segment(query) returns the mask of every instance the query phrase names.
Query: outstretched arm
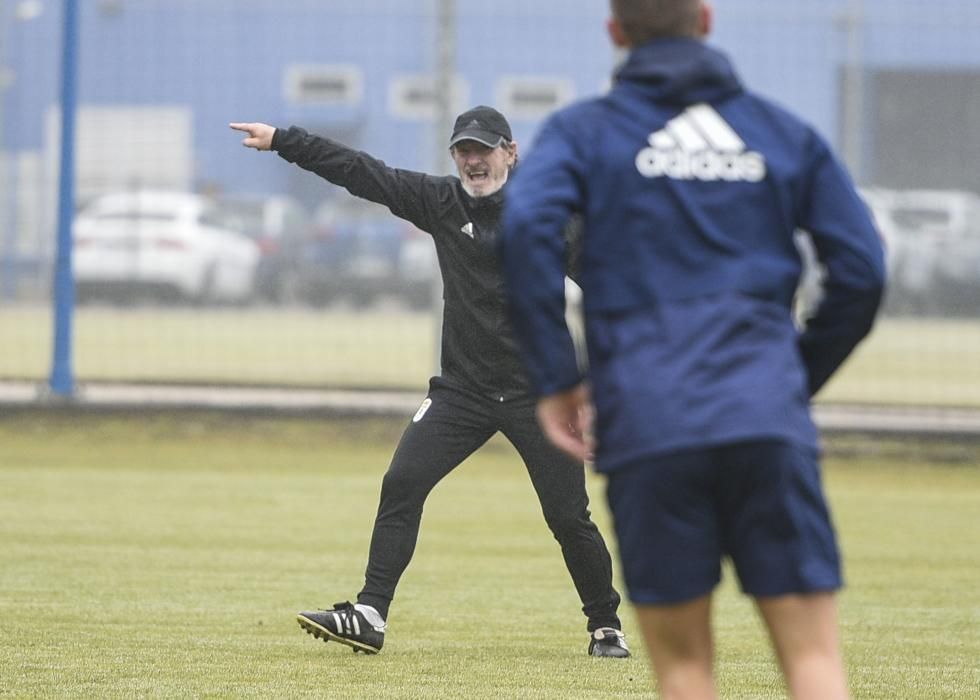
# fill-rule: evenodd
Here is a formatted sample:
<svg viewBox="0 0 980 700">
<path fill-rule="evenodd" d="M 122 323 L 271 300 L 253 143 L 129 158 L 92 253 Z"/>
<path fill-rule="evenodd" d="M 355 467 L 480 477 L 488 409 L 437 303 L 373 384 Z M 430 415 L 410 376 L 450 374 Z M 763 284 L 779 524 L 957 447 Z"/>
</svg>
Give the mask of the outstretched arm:
<svg viewBox="0 0 980 700">
<path fill-rule="evenodd" d="M 309 133 L 297 126 L 281 129 L 262 123 L 235 122 L 228 126 L 248 135 L 241 142 L 246 147 L 262 151 L 274 150 L 285 160 L 316 174 L 334 184 L 345 188 L 353 195 L 384 205 L 395 215 L 409 221 L 422 230 L 430 232 L 434 229 L 433 212 L 438 211 L 441 199 L 450 196 L 450 187 L 445 178 L 433 178 L 422 173 L 388 167 L 385 163 L 364 152 L 355 150 L 341 143 Z"/>
<path fill-rule="evenodd" d="M 263 123 L 230 123 L 229 125 L 232 129 L 244 132 L 248 135 L 242 141 L 243 146 L 261 151 L 266 151 L 271 150 L 273 138 L 277 128 Z"/>
</svg>

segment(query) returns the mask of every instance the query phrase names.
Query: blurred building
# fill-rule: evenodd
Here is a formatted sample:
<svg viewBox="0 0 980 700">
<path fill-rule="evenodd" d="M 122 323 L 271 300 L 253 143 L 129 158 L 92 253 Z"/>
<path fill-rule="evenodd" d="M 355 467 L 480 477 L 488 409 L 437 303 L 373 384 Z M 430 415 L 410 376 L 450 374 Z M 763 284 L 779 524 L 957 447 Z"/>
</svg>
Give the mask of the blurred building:
<svg viewBox="0 0 980 700">
<path fill-rule="evenodd" d="M 137 189 L 161 189 L 228 194 L 233 201 L 299 201 L 309 215 L 332 206 L 337 189 L 270 154 L 247 151 L 227 125 L 235 120 L 299 125 L 361 148 L 398 167 L 449 173 L 445 129 L 437 126 L 436 81 L 443 68 L 439 8 L 454 7 L 451 36 L 454 108 L 490 103 L 506 112 L 525 153 L 541 120 L 559 105 L 606 90 L 620 56 L 610 45 L 604 30 L 608 0 L 78 0 L 80 24 L 76 193 L 78 206 L 103 193 Z M 980 3 L 976 0 L 727 0 L 716 2 L 716 27 L 710 42 L 732 55 L 746 84 L 807 118 L 841 153 L 857 179 L 888 243 L 891 284 L 887 310 L 899 316 L 969 319 L 963 324 L 897 325 L 882 337 L 884 362 L 872 362 L 871 379 L 847 396 L 861 401 L 894 400 L 975 403 L 977 317 L 980 309 L 980 88 Z M 0 377 L 43 376 L 50 343 L 46 321 L 55 238 L 63 0 L 6 0 L 0 4 L 0 359 Z M 115 377 L 127 344 L 108 335 L 80 354 L 80 377 Z M 242 382 L 281 377 L 284 365 L 312 382 L 326 381 L 321 360 L 282 359 L 278 346 L 272 365 L 235 378 Z M 165 376 L 184 381 L 225 375 L 200 365 L 211 353 L 188 342 L 187 357 Z M 403 348 L 415 342 L 390 335 L 392 365 L 366 382 L 402 382 Z M 432 245 L 397 234 L 413 266 Z M 879 366 L 897 367 L 896 391 L 876 379 Z M 138 363 L 126 376 L 139 379 L 160 376 L 132 352 Z M 803 300 L 817 297 L 819 274 L 805 277 Z M 361 368 L 364 342 L 355 338 L 349 366 Z M 29 324 L 16 306 L 39 310 Z M 91 320 L 79 319 L 78 327 L 96 336 Z M 417 362 L 423 373 L 434 363 L 424 356 Z M 328 344 L 343 344 L 337 327 Z M 294 339 L 283 344 L 300 350 L 305 342 Z M 143 340 L 141 348 L 171 342 Z"/>
<path fill-rule="evenodd" d="M 435 0 L 284 0 L 92 0 L 81 3 L 79 194 L 135 184 L 295 193 L 310 201 L 315 183 L 288 168 L 259 167 L 236 150 L 225 124 L 240 119 L 303 125 L 370 149 L 393 163 L 414 168 L 444 167 L 432 127 L 437 35 Z M 926 4 L 912 0 L 731 0 L 719 4 L 714 43 L 733 54 L 748 84 L 806 115 L 846 153 L 861 183 L 879 186 L 980 189 L 980 131 L 980 52 L 975 51 L 980 5 L 965 0 L 939 0 Z M 495 103 L 513 118 L 517 139 L 527 144 L 542 116 L 561 103 L 605 89 L 616 59 L 603 33 L 606 2 L 499 0 L 491 4 L 458 0 L 456 106 Z M 26 174 L 55 165 L 61 3 L 54 0 L 13 0 L 0 8 L 4 45 L 2 151 Z"/>
</svg>

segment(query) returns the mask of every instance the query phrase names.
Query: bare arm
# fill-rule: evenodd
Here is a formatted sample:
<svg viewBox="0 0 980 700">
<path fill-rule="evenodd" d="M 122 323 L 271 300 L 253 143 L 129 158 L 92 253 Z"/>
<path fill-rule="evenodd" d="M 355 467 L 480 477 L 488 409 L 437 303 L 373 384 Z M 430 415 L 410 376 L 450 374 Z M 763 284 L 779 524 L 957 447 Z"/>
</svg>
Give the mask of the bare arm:
<svg viewBox="0 0 980 700">
<path fill-rule="evenodd" d="M 234 130 L 245 132 L 248 136 L 241 141 L 243 146 L 261 151 L 266 151 L 271 150 L 272 142 L 276 129 L 275 127 L 262 123 L 230 123 L 229 126 Z"/>
</svg>

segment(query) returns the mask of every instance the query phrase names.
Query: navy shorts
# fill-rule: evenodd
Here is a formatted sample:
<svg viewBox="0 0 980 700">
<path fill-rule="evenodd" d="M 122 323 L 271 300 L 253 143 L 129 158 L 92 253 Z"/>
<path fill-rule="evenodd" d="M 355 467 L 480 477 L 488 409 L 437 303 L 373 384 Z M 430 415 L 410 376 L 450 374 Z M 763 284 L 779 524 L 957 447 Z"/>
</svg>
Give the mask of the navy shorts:
<svg viewBox="0 0 980 700">
<path fill-rule="evenodd" d="M 822 490 L 817 453 L 810 448 L 782 442 L 762 441 L 733 444 L 648 458 L 608 474 L 607 499 L 613 516 L 627 591 L 632 602 L 639 604 L 669 604 L 689 600 L 709 593 L 721 579 L 721 560 L 727 555 L 732 561 L 744 592 L 756 598 L 839 589 L 842 584 L 840 561 L 835 536 Z"/>
</svg>

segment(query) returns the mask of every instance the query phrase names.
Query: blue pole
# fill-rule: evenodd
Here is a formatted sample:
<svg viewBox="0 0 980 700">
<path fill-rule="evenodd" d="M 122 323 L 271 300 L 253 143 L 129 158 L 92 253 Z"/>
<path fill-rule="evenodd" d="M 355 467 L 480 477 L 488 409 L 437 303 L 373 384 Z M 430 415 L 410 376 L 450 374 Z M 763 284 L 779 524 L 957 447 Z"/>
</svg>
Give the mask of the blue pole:
<svg viewBox="0 0 980 700">
<path fill-rule="evenodd" d="M 71 261 L 72 245 L 72 223 L 74 211 L 74 160 L 77 99 L 78 45 L 79 41 L 77 0 L 64 0 L 61 112 L 61 139 L 57 246 L 54 276 L 54 346 L 49 388 L 54 395 L 71 398 L 75 390 L 72 363 L 72 324 L 74 308 L 74 287 Z"/>
</svg>

